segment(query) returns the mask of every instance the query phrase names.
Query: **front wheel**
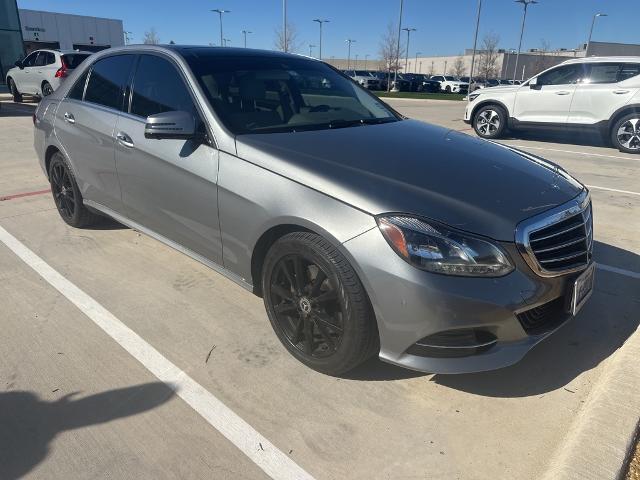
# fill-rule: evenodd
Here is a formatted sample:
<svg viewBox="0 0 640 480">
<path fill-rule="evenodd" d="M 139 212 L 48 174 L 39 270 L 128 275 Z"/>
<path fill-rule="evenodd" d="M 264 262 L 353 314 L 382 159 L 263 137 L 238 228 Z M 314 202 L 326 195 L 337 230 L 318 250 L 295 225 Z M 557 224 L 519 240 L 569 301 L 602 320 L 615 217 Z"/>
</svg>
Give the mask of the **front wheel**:
<svg viewBox="0 0 640 480">
<path fill-rule="evenodd" d="M 13 98 L 13 101 L 17 103 L 21 103 L 23 100 L 22 96 L 18 90 L 14 80 L 11 78 L 9 78 L 9 89 Z"/>
<path fill-rule="evenodd" d="M 275 242 L 267 254 L 262 273 L 262 289 L 265 307 L 273 328 L 279 339 L 291 354 L 304 364 L 318 371 L 331 375 L 340 375 L 352 369 L 374 355 L 379 349 L 378 333 L 372 309 L 365 291 L 356 273 L 341 253 L 320 236 L 307 232 L 296 232 L 284 236 Z"/>
<path fill-rule="evenodd" d="M 614 146 L 622 152 L 629 153 L 640 153 L 640 112 L 636 112 L 627 115 L 618 120 L 613 127 L 611 133 L 611 139 Z"/>
<path fill-rule="evenodd" d="M 53 93 L 53 89 L 51 85 L 48 82 L 44 81 L 42 87 L 42 92 L 43 96 L 48 96 L 52 94 Z"/>
<path fill-rule="evenodd" d="M 475 114 L 473 120 L 473 127 L 477 135 L 483 138 L 490 139 L 500 138 L 504 133 L 506 129 L 507 117 L 505 111 L 500 107 L 496 105 L 487 105 L 480 108 Z"/>
</svg>

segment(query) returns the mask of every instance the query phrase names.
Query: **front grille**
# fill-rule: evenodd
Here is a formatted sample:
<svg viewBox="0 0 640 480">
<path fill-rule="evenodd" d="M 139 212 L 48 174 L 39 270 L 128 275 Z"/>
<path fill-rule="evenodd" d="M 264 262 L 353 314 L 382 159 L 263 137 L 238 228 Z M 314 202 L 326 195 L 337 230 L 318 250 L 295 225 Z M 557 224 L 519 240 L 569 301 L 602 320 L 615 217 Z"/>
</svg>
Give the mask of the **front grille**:
<svg viewBox="0 0 640 480">
<path fill-rule="evenodd" d="M 589 202 L 584 209 L 573 214 L 561 220 L 530 232 L 528 238 L 529 248 L 536 262 L 542 271 L 554 273 L 559 273 L 571 271 L 587 266 L 591 261 L 593 242 L 593 227 L 591 202 Z"/>
<path fill-rule="evenodd" d="M 564 296 L 516 315 L 526 333 L 532 335 L 543 333 L 552 329 L 558 326 L 570 316 L 566 311 L 566 304 Z"/>
</svg>

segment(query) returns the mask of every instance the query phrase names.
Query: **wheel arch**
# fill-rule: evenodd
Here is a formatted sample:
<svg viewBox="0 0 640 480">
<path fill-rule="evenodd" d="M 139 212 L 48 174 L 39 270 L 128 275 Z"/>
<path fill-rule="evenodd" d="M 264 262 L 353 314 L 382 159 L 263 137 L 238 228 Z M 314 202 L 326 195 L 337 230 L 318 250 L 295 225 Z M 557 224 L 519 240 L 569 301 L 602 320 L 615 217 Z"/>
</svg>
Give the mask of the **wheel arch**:
<svg viewBox="0 0 640 480">
<path fill-rule="evenodd" d="M 55 153 L 61 153 L 60 149 L 53 145 L 49 145 L 46 150 L 45 153 L 45 167 L 47 178 L 49 178 L 49 169 L 51 161 L 52 158 Z"/>
<path fill-rule="evenodd" d="M 624 116 L 631 113 L 640 113 L 640 104 L 629 104 L 631 105 L 626 105 L 620 108 L 613 113 L 610 118 L 608 123 L 607 128 L 608 133 L 611 133 L 617 121 Z"/>
<path fill-rule="evenodd" d="M 474 106 L 469 118 L 469 120 L 473 123 L 474 118 L 478 110 L 483 107 L 489 105 L 495 105 L 501 107 L 505 112 L 507 116 L 507 120 L 508 122 L 510 117 L 509 110 L 506 105 L 502 102 L 498 100 L 492 99 L 487 99 L 480 102 Z"/>
</svg>

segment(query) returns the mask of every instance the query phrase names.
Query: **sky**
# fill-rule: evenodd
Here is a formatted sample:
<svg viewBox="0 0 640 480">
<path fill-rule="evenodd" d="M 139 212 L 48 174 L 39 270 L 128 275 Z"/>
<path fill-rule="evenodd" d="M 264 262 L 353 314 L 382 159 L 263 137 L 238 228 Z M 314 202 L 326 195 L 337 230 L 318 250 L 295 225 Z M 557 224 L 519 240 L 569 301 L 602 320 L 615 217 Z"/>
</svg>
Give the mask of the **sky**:
<svg viewBox="0 0 640 480">
<path fill-rule="evenodd" d="M 125 31 L 132 31 L 132 43 L 141 43 L 146 31 L 154 27 L 162 43 L 195 44 L 220 43 L 218 14 L 209 10 L 219 8 L 232 11 L 223 17 L 224 37 L 230 39 L 230 46 L 243 46 L 242 30 L 253 31 L 248 37 L 248 47 L 274 49 L 275 30 L 282 24 L 282 0 L 18 0 L 19 8 L 123 19 Z M 288 18 L 297 30 L 301 53 L 309 54 L 309 44 L 318 45 L 318 24 L 313 22 L 314 18 L 330 19 L 323 29 L 323 57 L 347 58 L 347 37 L 356 40 L 352 45 L 352 56 L 377 58 L 381 38 L 390 21 L 397 25 L 400 0 L 288 0 Z M 640 44 L 640 30 L 637 23 L 637 15 L 629 15 L 631 2 L 640 8 L 640 0 L 538 0 L 538 4 L 529 7 L 522 49 L 539 48 L 543 39 L 549 42 L 552 48 L 574 48 L 587 40 L 593 14 L 600 11 L 610 16 L 597 18 L 592 40 Z M 413 57 L 418 50 L 422 56 L 458 54 L 473 45 L 477 0 L 404 0 L 403 26 L 418 29 L 410 35 L 409 55 Z M 501 48 L 517 48 L 523 8 L 513 0 L 483 0 L 479 39 L 489 32 L 499 35 Z M 317 56 L 317 46 L 312 53 Z"/>
</svg>

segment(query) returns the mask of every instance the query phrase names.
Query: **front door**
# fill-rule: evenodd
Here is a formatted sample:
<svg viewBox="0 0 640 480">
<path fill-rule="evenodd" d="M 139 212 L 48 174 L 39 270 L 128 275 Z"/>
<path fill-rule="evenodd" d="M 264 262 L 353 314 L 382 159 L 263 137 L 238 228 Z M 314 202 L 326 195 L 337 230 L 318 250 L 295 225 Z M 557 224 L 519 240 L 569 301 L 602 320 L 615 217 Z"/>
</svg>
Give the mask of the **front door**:
<svg viewBox="0 0 640 480">
<path fill-rule="evenodd" d="M 130 110 L 119 117 L 116 128 L 116 162 L 126 216 L 143 227 L 170 240 L 191 251 L 217 263 L 222 264 L 222 247 L 218 216 L 217 197 L 218 151 L 206 142 L 199 140 L 167 139 L 147 139 L 144 135 L 145 120 L 149 115 L 170 111 L 185 111 L 194 115 L 196 121 L 204 131 L 204 125 L 183 77 L 172 61 L 162 55 L 142 54 L 139 58 L 131 89 Z"/>
<path fill-rule="evenodd" d="M 553 124 L 566 124 L 578 82 L 583 77 L 583 67 L 579 64 L 570 64 L 557 67 L 542 73 L 536 79 L 538 84 L 532 85 L 526 84 L 519 88 L 516 94 L 513 117 L 520 122 L 527 122 Z"/>
<path fill-rule="evenodd" d="M 33 94 L 35 93 L 33 75 L 37 59 L 40 52 L 36 51 L 27 56 L 22 62 L 23 68 L 16 69 L 12 75 L 17 88 L 20 93 Z"/>
</svg>

